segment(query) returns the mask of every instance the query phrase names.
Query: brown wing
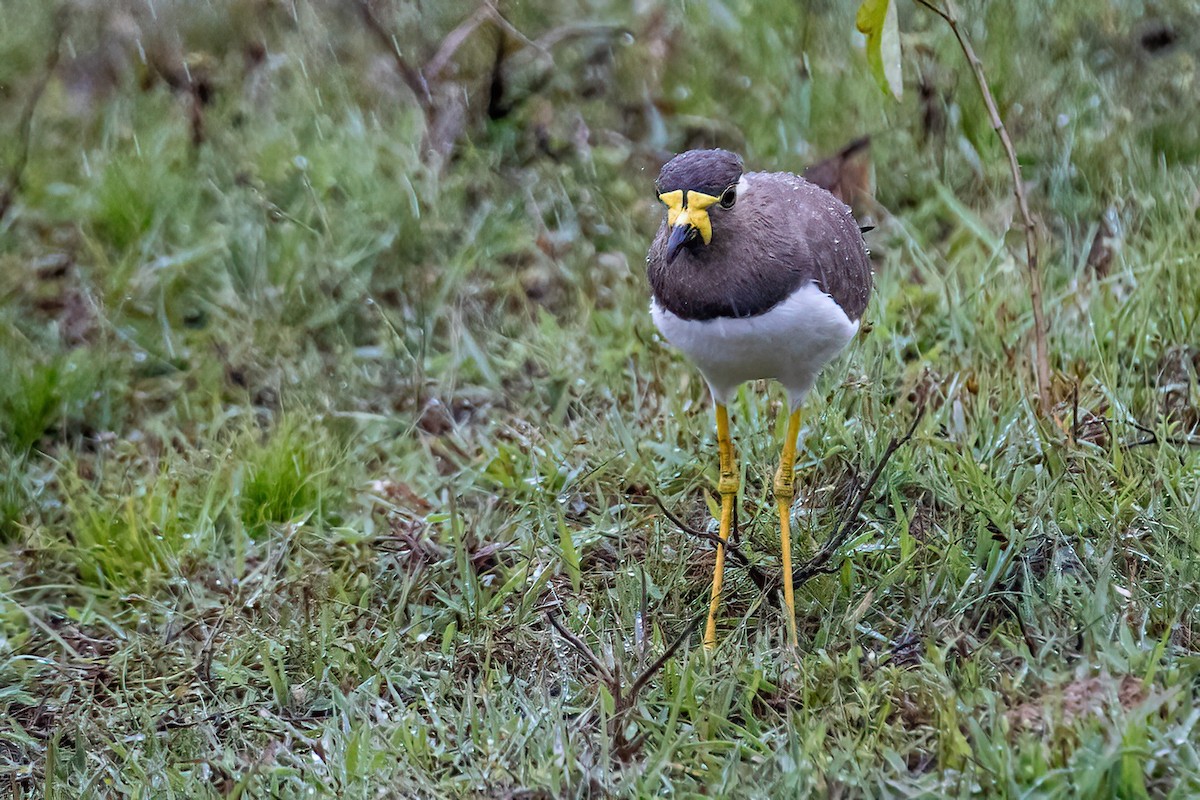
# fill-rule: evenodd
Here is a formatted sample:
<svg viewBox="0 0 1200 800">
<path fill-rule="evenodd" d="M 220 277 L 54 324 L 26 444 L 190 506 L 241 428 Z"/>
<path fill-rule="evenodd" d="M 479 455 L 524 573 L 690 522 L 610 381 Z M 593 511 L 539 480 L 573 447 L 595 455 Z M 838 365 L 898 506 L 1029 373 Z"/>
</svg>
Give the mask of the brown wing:
<svg viewBox="0 0 1200 800">
<path fill-rule="evenodd" d="M 767 223 L 763 226 L 771 231 L 770 238 L 779 238 L 780 244 L 773 246 L 789 249 L 794 262 L 793 267 L 831 296 L 852 320 L 860 319 L 866 308 L 872 284 L 871 267 L 861 230 L 847 206 L 826 190 L 789 173 L 753 174 L 756 195 L 762 193 L 765 218 L 780 220 L 782 224 Z"/>
</svg>

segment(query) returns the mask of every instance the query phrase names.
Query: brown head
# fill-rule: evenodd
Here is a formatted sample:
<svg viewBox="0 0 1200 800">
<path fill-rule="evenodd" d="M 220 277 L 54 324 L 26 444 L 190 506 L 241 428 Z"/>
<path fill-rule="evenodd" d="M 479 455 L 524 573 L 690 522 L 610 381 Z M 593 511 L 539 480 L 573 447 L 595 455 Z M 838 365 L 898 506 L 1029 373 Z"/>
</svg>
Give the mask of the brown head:
<svg viewBox="0 0 1200 800">
<path fill-rule="evenodd" d="M 739 155 L 726 150 L 715 149 L 688 151 L 673 158 L 663 166 L 656 182 L 656 192 L 659 200 L 667 206 L 668 224 L 671 228 L 665 256 L 669 262 L 674 260 L 684 248 L 692 249 L 709 244 L 712 238 L 713 218 L 719 218 L 722 211 L 731 209 L 736 202 L 737 186 L 743 174 L 743 162 Z"/>
<path fill-rule="evenodd" d="M 743 173 L 742 157 L 725 150 L 694 150 L 677 155 L 662 168 L 655 186 L 656 195 L 666 207 L 665 217 L 646 258 L 648 277 L 656 302 L 682 319 L 704 320 L 722 317 L 748 317 L 763 313 L 812 280 L 853 319 L 858 319 L 865 308 L 871 285 L 870 264 L 860 230 L 849 209 L 829 192 L 790 173 Z"/>
</svg>

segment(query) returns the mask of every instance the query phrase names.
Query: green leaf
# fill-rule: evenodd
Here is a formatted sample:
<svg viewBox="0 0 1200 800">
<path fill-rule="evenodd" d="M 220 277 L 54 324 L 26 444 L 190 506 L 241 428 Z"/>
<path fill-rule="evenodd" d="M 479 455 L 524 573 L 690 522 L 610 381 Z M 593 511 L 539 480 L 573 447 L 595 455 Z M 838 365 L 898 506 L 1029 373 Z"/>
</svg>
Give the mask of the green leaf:
<svg viewBox="0 0 1200 800">
<path fill-rule="evenodd" d="M 573 541 L 573 536 L 560 513 L 558 519 L 559 538 L 563 561 L 572 584 L 573 590 L 577 595 L 581 589 L 580 555 Z"/>
<path fill-rule="evenodd" d="M 896 6 L 889 0 L 863 0 L 856 15 L 856 28 L 867 37 L 866 47 L 869 66 L 882 91 L 889 93 L 898 101 L 902 98 L 903 88 L 900 38 Z"/>
</svg>

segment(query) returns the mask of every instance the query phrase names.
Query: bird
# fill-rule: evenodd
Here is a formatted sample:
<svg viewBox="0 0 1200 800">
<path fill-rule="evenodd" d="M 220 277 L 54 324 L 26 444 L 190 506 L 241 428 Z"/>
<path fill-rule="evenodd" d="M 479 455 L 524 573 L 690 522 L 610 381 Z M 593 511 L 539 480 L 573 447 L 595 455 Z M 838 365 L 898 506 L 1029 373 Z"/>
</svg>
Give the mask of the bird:
<svg viewBox="0 0 1200 800">
<path fill-rule="evenodd" d="M 779 515 L 784 596 L 790 644 L 798 646 L 792 567 L 789 513 L 794 495 L 794 464 L 803 403 L 820 371 L 857 335 L 874 283 L 865 236 L 848 207 L 830 192 L 794 174 L 783 172 L 745 172 L 742 156 L 724 149 L 701 149 L 677 154 L 661 167 L 653 191 L 666 210 L 647 256 L 647 276 L 651 291 L 650 316 L 663 338 L 699 368 L 714 401 L 718 444 L 720 509 L 719 540 L 703 643 L 706 650 L 714 649 L 725 559 L 739 483 L 727 406 L 740 384 L 750 380 L 775 379 L 786 392 L 790 414 L 772 490 Z"/>
</svg>

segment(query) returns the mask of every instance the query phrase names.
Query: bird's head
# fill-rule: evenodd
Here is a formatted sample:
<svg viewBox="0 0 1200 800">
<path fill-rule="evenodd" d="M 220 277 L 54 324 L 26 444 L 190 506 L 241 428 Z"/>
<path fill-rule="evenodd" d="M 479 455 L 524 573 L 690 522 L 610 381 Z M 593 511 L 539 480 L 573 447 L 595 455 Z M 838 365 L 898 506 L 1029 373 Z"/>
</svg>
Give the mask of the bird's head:
<svg viewBox="0 0 1200 800">
<path fill-rule="evenodd" d="M 724 150 L 689 150 L 676 156 L 663 166 L 656 182 L 656 196 L 667 207 L 667 223 L 669 230 L 665 256 L 668 263 L 672 262 L 685 247 L 694 248 L 708 245 L 713 237 L 713 218 L 732 208 L 736 202 L 743 171 L 743 163 L 740 155 Z"/>
</svg>

